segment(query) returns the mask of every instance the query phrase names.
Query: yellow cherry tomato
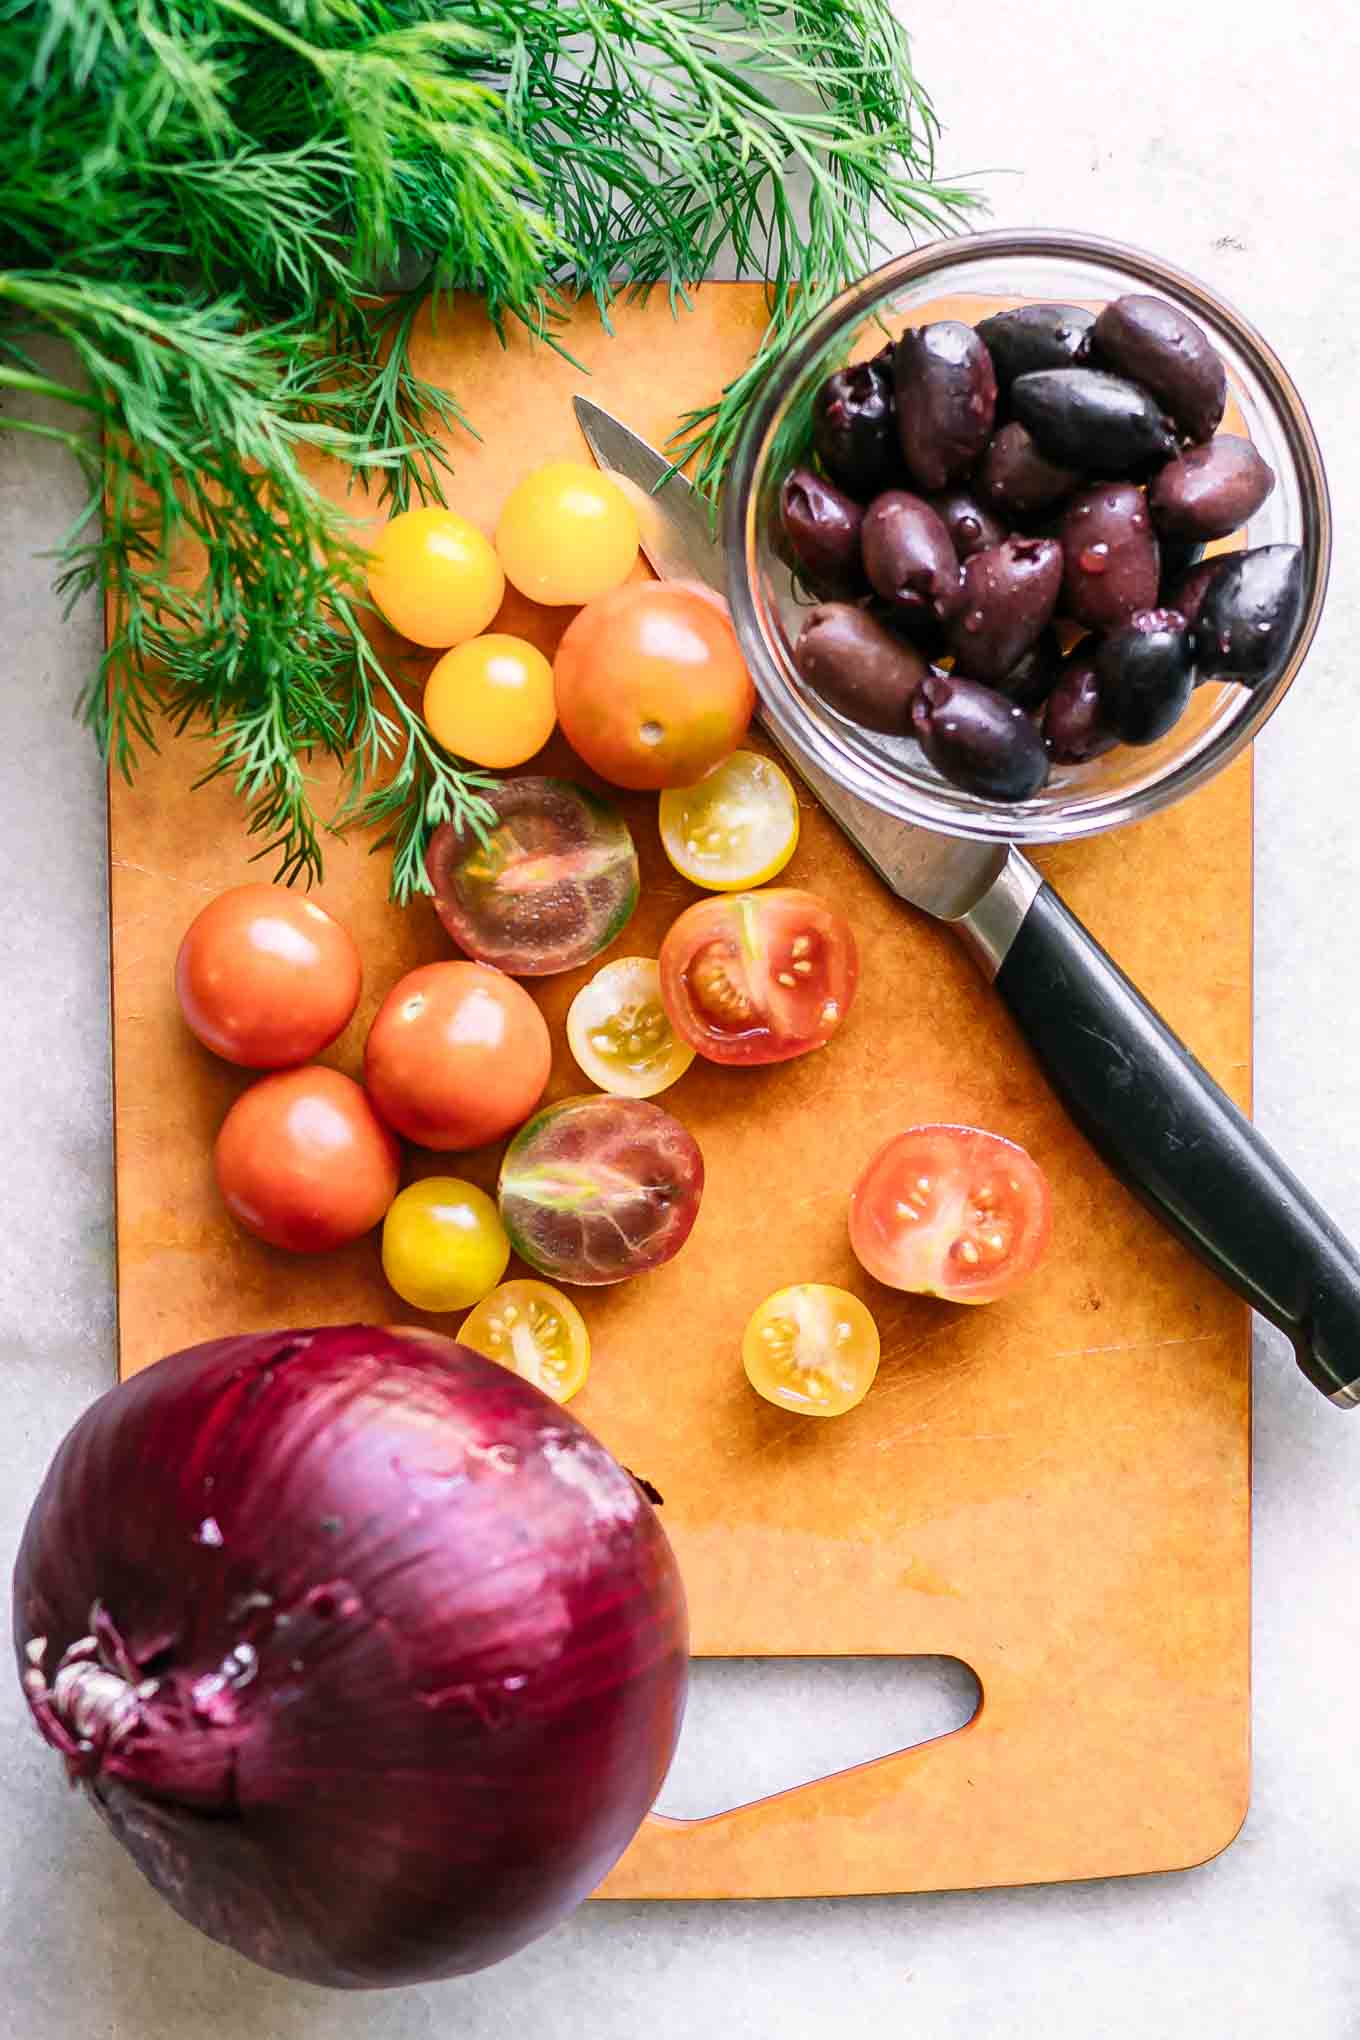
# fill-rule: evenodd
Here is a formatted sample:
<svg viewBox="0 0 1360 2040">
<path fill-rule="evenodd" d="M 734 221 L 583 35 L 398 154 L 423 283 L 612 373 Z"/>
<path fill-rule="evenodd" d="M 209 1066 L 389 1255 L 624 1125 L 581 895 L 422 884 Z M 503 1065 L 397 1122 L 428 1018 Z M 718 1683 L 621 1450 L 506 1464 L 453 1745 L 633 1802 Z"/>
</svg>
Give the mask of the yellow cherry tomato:
<svg viewBox="0 0 1360 2040">
<path fill-rule="evenodd" d="M 505 503 L 496 532 L 496 547 L 505 575 L 520 593 L 544 605 L 582 605 L 624 582 L 636 561 L 639 541 L 636 515 L 626 495 L 609 477 L 582 462 L 557 461 L 538 468 L 518 483 Z"/>
<path fill-rule="evenodd" d="M 673 1028 L 662 1003 L 658 963 L 652 958 L 624 957 L 605 965 L 576 995 L 567 1014 L 567 1038 L 572 1054 L 585 1075 L 603 1091 L 622 1096 L 648 1098 L 668 1088 L 690 1067 L 696 1052 Z"/>
<path fill-rule="evenodd" d="M 369 556 L 368 587 L 372 600 L 392 628 L 417 645 L 441 649 L 457 645 L 485 630 L 501 605 L 505 579 L 495 551 L 482 532 L 464 518 L 445 508 L 430 507 L 404 511 L 391 518 L 378 536 Z"/>
<path fill-rule="evenodd" d="M 468 1181 L 449 1177 L 430 1177 L 413 1183 L 399 1193 L 387 1211 L 382 1234 L 382 1263 L 387 1282 L 404 1301 L 419 1309 L 435 1313 L 461 1311 L 478 1302 L 501 1280 L 509 1259 L 510 1245 L 494 1201 Z"/>
<path fill-rule="evenodd" d="M 691 882 L 713 891 L 733 891 L 763 884 L 785 868 L 798 844 L 800 821 L 798 801 L 790 779 L 776 763 L 756 753 L 739 749 L 696 785 L 661 792 L 659 804 L 660 835 L 666 854 L 677 871 Z"/>
<path fill-rule="evenodd" d="M 459 1341 L 531 1382 L 556 1401 L 564 1403 L 584 1385 L 589 1369 L 591 1348 L 587 1327 L 578 1308 L 558 1289 L 535 1279 L 504 1282 L 478 1304 L 458 1330 Z"/>
<path fill-rule="evenodd" d="M 501 769 L 517 766 L 535 755 L 551 736 L 556 717 L 552 668 L 548 659 L 530 642 L 505 634 L 490 633 L 469 640 L 443 654 L 430 673 L 424 695 L 423 714 L 430 731 L 446 749 L 482 767 Z"/>
<path fill-rule="evenodd" d="M 750 1384 L 762 1397 L 782 1408 L 802 1414 L 831 1417 L 847 1412 L 863 1400 L 875 1378 L 880 1358 L 880 1338 L 874 1319 L 864 1303 L 851 1293 L 831 1285 L 799 1284 L 772 1293 L 752 1314 L 741 1342 L 743 1362 Z"/>
</svg>

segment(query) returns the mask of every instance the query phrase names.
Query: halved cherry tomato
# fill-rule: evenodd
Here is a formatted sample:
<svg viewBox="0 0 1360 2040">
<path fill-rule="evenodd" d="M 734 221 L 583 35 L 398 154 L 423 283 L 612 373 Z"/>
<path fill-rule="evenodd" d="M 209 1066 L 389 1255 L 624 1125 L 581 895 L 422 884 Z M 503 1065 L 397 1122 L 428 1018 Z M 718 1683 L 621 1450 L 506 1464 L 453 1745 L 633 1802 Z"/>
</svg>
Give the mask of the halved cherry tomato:
<svg viewBox="0 0 1360 2040">
<path fill-rule="evenodd" d="M 226 1114 L 215 1144 L 214 1163 L 219 1189 L 232 1216 L 247 1230 L 272 1245 L 300 1254 L 326 1251 L 353 1242 L 379 1223 L 398 1191 L 400 1148 L 358 1084 L 330 1068 L 310 1066 L 269 1076 L 244 1091 Z"/>
<path fill-rule="evenodd" d="M 742 1356 L 747 1377 L 760 1396 L 782 1408 L 813 1416 L 837 1416 L 862 1402 L 874 1380 L 880 1359 L 880 1339 L 876 1323 L 864 1303 L 848 1291 L 831 1285 L 799 1283 L 771 1294 L 754 1312 L 743 1335 Z"/>
<path fill-rule="evenodd" d="M 368 571 L 369 596 L 392 628 L 416 644 L 430 648 L 449 648 L 485 630 L 499 609 L 504 594 L 504 575 L 492 546 L 480 530 L 455 512 L 437 506 L 399 512 L 382 528 L 371 550 Z"/>
<path fill-rule="evenodd" d="M 687 879 L 710 890 L 727 891 L 764 884 L 785 868 L 797 847 L 800 823 L 798 801 L 790 780 L 775 762 L 757 753 L 740 749 L 693 787 L 662 791 L 658 807 L 662 844 L 673 866 Z"/>
<path fill-rule="evenodd" d="M 512 1370 L 561 1404 L 566 1402 L 584 1386 L 589 1370 L 591 1346 L 588 1330 L 579 1309 L 559 1290 L 538 1280 L 518 1280 L 501 1284 L 477 1305 L 459 1328 L 458 1342 Z"/>
<path fill-rule="evenodd" d="M 611 1284 L 654 1269 L 673 1258 L 688 1237 L 698 1215 L 704 1180 L 703 1158 L 691 1133 L 665 1110 L 647 1101 L 594 1094 L 555 1102 L 522 1127 L 506 1151 L 498 1184 L 501 1215 L 516 1252 L 542 1276 L 583 1286 Z"/>
<path fill-rule="evenodd" d="M 482 767 L 504 769 L 518 765 L 537 754 L 552 734 L 556 717 L 551 665 L 541 651 L 527 641 L 504 633 L 485 633 L 450 649 L 437 661 L 428 678 L 423 697 L 423 718 L 443 748 Z"/>
<path fill-rule="evenodd" d="M 563 635 L 554 664 L 557 710 L 563 732 L 582 760 L 611 784 L 637 791 L 692 785 L 736 749 L 747 730 L 755 703 L 754 691 L 724 604 L 708 590 L 674 582 L 639 582 L 623 586 L 584 607 Z"/>
<path fill-rule="evenodd" d="M 544 605 L 582 605 L 623 583 L 638 558 L 638 528 L 636 514 L 624 491 L 607 475 L 580 461 L 555 461 L 535 469 L 515 486 L 505 504 L 496 530 L 496 549 L 508 580 L 522 594 Z"/>
<path fill-rule="evenodd" d="M 510 779 L 486 792 L 496 817 L 485 840 L 448 822 L 433 832 L 425 857 L 437 914 L 453 941 L 468 954 L 513 976 L 542 976 L 574 968 L 588 961 L 618 935 L 636 907 L 639 889 L 638 859 L 629 829 L 616 808 L 584 788 L 563 780 L 528 775 Z"/>
<path fill-rule="evenodd" d="M 658 964 L 652 958 L 624 957 L 607 964 L 576 994 L 567 1016 L 567 1037 L 571 1052 L 584 1074 L 602 1090 L 616 1095 L 643 1098 L 654 1096 L 676 1082 L 692 1064 L 696 1051 L 676 1034 L 661 999 Z"/>
<path fill-rule="evenodd" d="M 433 1313 L 457 1312 L 477 1303 L 500 1281 L 510 1257 L 509 1242 L 494 1202 L 477 1186 L 458 1178 L 437 1176 L 416 1180 L 396 1195 L 383 1221 L 382 1264 L 388 1283 L 404 1302 Z"/>
<path fill-rule="evenodd" d="M 850 1203 L 850 1245 L 867 1272 L 893 1288 L 933 1295 L 959 1303 L 982 1304 L 1004 1295 L 1032 1271 L 1044 1252 L 1051 1228 L 1051 1194 L 1042 1170 L 1022 1147 L 992 1132 L 966 1127 L 926 1124 L 897 1134 L 874 1155 L 855 1186 Z"/>
<path fill-rule="evenodd" d="M 758 892 L 731 894 L 698 902 L 679 917 L 665 936 L 659 958 L 663 1001 L 677 1031 L 710 1061 L 733 1064 L 766 1064 L 788 1060 L 825 1045 L 850 1010 L 857 984 L 858 960 L 854 936 L 844 916 L 813 895 L 793 888 L 773 888 Z"/>
<path fill-rule="evenodd" d="M 378 1112 L 388 1125 L 423 1147 L 443 1151 L 472 1149 L 497 1139 L 528 1116 L 540 1098 L 548 1078 L 552 1053 L 547 1025 L 530 996 L 511 979 L 478 963 L 450 962 L 422 966 L 400 980 L 386 998 L 372 1024 L 365 1051 L 365 1082 Z"/>
<path fill-rule="evenodd" d="M 279 1069 L 311 1061 L 348 1025 L 358 1000 L 362 974 L 359 952 L 348 932 L 317 903 L 282 886 L 251 884 L 228 889 L 203 908 L 190 925 L 178 951 L 175 974 L 177 995 L 186 1023 L 202 1043 L 228 1061 L 248 1068 Z"/>
</svg>

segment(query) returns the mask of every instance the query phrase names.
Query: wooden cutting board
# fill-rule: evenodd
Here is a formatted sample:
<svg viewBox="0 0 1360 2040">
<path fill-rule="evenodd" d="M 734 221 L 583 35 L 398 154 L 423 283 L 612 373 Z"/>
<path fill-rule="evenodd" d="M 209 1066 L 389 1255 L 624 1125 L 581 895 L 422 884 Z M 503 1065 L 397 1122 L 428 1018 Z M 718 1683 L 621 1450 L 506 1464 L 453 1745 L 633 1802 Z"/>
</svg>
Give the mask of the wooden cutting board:
<svg viewBox="0 0 1360 2040">
<path fill-rule="evenodd" d="M 1249 1316 L 1116 1184 L 1057 1106 L 1006 1013 L 946 932 L 892 900 L 810 801 L 789 882 L 835 897 L 857 926 L 864 977 L 854 1014 L 826 1053 L 760 1073 L 695 1066 L 665 1099 L 701 1141 L 709 1180 L 695 1233 L 675 1263 L 633 1284 L 583 1295 L 597 1358 L 577 1410 L 624 1462 L 656 1483 L 689 1591 L 695 1652 L 706 1655 L 956 1654 L 976 1670 L 981 1711 L 958 1733 L 698 1823 L 651 1818 L 604 1888 L 605 1896 L 774 1896 L 911 1890 L 1081 1878 L 1194 1865 L 1223 1847 L 1240 1827 L 1248 1792 Z M 412 1317 L 381 1281 L 376 1238 L 319 1261 L 277 1255 L 234 1231 L 214 1196 L 209 1150 L 221 1116 L 248 1079 L 202 1052 L 177 1019 L 171 968 L 182 929 L 207 898 L 253 873 L 234 803 L 220 784 L 190 793 L 205 747 L 186 737 L 111 791 L 111 883 L 121 1361 L 125 1374 L 194 1341 L 244 1329 Z M 567 338 L 592 378 L 512 329 L 503 349 L 471 305 L 420 336 L 422 372 L 456 390 L 484 440 L 460 439 L 452 501 L 488 529 L 517 476 L 550 456 L 583 456 L 568 399 L 584 388 L 659 443 L 679 415 L 744 365 L 764 323 L 757 287 L 710 285 L 674 320 L 662 296 L 618 311 L 613 339 L 583 310 Z M 1047 874 L 1237 1100 L 1248 1103 L 1250 1051 L 1251 794 L 1246 761 L 1188 802 L 1129 831 L 1040 856 Z M 866 1157 L 894 1129 L 925 1120 L 975 1121 L 1022 1141 L 1050 1173 L 1057 1217 L 1047 1264 L 1013 1299 L 972 1311 L 883 1291 L 860 1273 L 846 1245 L 846 1196 Z M 767 1291 L 801 1278 L 841 1283 L 867 1298 L 883 1330 L 883 1368 L 864 1406 L 824 1424 L 780 1413 L 748 1392 L 737 1353 L 744 1319 Z M 367 967 L 360 1012 L 326 1060 L 357 1075 L 370 1016 L 401 972 L 451 952 L 426 902 L 399 913 L 386 903 L 387 859 L 336 844 L 319 898 L 353 930 Z M 650 954 L 691 893 L 659 852 L 653 800 L 624 798 L 643 864 L 643 903 L 614 950 Z M 563 1016 L 586 972 L 533 984 L 555 1036 L 551 1097 L 585 1088 L 563 1045 Z M 509 596 L 498 625 L 552 648 L 566 618 Z M 454 1166 L 489 1187 L 499 1158 L 485 1151 Z M 413 1173 L 449 1165 L 412 1155 Z"/>
</svg>

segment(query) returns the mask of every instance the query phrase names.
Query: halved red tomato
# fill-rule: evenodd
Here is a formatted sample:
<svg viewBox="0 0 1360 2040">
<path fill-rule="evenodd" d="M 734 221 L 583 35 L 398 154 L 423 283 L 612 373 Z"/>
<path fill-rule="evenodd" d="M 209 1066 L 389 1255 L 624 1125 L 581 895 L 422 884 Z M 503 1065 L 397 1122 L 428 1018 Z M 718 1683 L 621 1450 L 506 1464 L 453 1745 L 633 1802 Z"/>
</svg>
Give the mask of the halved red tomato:
<svg viewBox="0 0 1360 2040">
<path fill-rule="evenodd" d="M 755 1065 L 783 1062 L 825 1045 L 851 1008 L 857 984 L 858 958 L 853 932 L 843 916 L 814 895 L 794 888 L 770 888 L 703 900 L 685 911 L 666 934 L 659 957 L 663 1003 L 675 1029 L 703 1056 L 718 1063 Z"/>
<path fill-rule="evenodd" d="M 971 1305 L 991 1302 L 1009 1291 L 1034 1269 L 1047 1245 L 1051 1224 L 1051 1198 L 1046 1176 L 1025 1149 L 999 1135 L 980 1129 L 937 1124 L 913 1127 L 893 1137 L 873 1156 L 852 1192 L 849 1218 L 851 1247 L 867 1272 L 889 1286 Z"/>
</svg>

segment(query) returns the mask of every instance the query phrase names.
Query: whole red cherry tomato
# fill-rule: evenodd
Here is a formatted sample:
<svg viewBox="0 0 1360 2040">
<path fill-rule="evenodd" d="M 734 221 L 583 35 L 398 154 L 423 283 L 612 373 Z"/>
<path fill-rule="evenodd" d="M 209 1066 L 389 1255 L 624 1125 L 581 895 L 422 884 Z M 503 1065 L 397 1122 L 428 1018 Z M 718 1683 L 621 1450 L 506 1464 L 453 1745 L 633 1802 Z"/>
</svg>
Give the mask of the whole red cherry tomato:
<svg viewBox="0 0 1360 2040">
<path fill-rule="evenodd" d="M 549 1032 L 537 1005 L 517 982 L 480 963 L 456 961 L 423 966 L 401 979 L 388 995 L 373 1022 L 365 1051 L 365 1081 L 377 1110 L 389 1126 L 421 1146 L 442 1151 L 473 1149 L 495 1140 L 529 1116 L 547 1084 L 551 1058 Z"/>
<path fill-rule="evenodd" d="M 176 963 L 176 990 L 186 1023 L 201 1042 L 228 1061 L 247 1068 L 280 1069 L 311 1061 L 345 1029 L 358 1001 L 362 974 L 359 953 L 348 932 L 315 902 L 284 887 L 258 883 L 231 888 L 206 905 L 190 925 L 182 941 Z"/>
<path fill-rule="evenodd" d="M 377 1116 L 360 1086 L 341 1073 L 317 1065 L 270 1075 L 246 1090 L 230 1108 L 217 1137 L 213 1161 L 221 1194 L 237 1223 L 268 1243 L 298 1253 L 322 1252 L 355 1241 L 381 1221 L 398 1190 L 400 1146 Z"/>
</svg>

